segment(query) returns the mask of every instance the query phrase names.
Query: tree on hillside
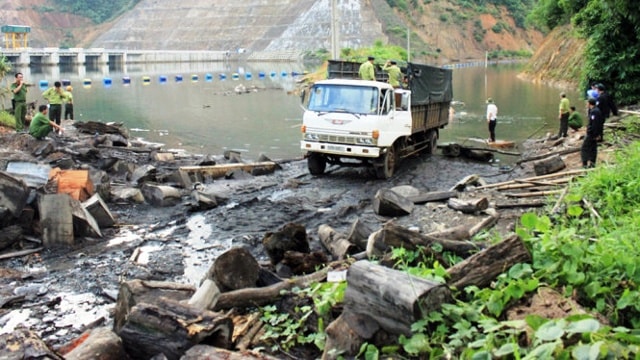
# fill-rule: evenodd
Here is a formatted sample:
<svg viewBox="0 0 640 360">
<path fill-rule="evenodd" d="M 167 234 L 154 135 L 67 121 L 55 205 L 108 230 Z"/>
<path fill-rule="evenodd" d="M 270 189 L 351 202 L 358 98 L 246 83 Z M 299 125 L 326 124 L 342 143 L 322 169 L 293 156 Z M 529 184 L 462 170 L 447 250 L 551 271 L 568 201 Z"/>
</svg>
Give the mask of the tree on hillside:
<svg viewBox="0 0 640 360">
<path fill-rule="evenodd" d="M 87 17 L 89 18 L 98 24 L 109 20 L 133 8 L 140 0 L 113 0 L 109 1 L 97 0 L 53 0 L 60 8 L 63 11 Z"/>
<path fill-rule="evenodd" d="M 587 44 L 584 56 L 585 67 L 581 71 L 580 86 L 586 90 L 590 82 L 595 81 L 604 83 L 620 104 L 637 103 L 640 99 L 640 51 L 640 11 L 635 0 L 540 0 L 528 19 L 541 29 L 550 29 L 571 23 L 586 40 Z"/>
</svg>

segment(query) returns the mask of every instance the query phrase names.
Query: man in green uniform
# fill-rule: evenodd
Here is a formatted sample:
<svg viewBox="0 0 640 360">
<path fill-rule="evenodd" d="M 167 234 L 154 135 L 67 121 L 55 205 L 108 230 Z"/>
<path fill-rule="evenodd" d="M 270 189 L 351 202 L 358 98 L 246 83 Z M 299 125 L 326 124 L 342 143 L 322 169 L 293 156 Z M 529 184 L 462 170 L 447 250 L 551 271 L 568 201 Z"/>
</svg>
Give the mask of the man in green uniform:
<svg viewBox="0 0 640 360">
<path fill-rule="evenodd" d="M 576 131 L 582 127 L 583 125 L 583 121 L 580 115 L 576 110 L 575 106 L 571 106 L 570 109 L 570 113 L 568 121 L 568 125 L 572 130 Z"/>
<path fill-rule="evenodd" d="M 54 129 L 58 130 L 61 134 L 63 131 L 62 127 L 57 124 L 53 121 L 49 120 L 47 116 L 48 109 L 46 105 L 39 105 L 39 112 L 35 115 L 30 124 L 29 129 L 29 134 L 38 139 L 42 139 L 50 133 Z"/>
<path fill-rule="evenodd" d="M 67 120 L 67 119 L 74 120 L 73 107 L 73 96 L 72 92 L 73 88 L 70 85 L 66 87 L 66 91 L 65 93 L 66 99 L 65 110 L 64 119 Z"/>
<path fill-rule="evenodd" d="M 567 137 L 568 127 L 568 121 L 570 113 L 570 102 L 563 91 L 560 95 L 561 99 L 559 105 L 559 113 L 560 127 L 558 137 Z"/>
<path fill-rule="evenodd" d="M 12 83 L 10 88 L 13 94 L 13 99 L 15 106 L 14 110 L 14 114 L 16 122 L 16 131 L 21 131 L 24 129 L 25 121 L 27 110 L 26 100 L 27 96 L 27 87 L 28 85 L 24 82 L 22 73 L 16 73 L 14 83 Z"/>
<path fill-rule="evenodd" d="M 375 59 L 373 56 L 369 56 L 367 61 L 362 64 L 361 65 L 359 69 L 359 75 L 361 79 L 366 80 L 375 80 L 375 70 L 374 65 L 373 63 Z"/>
<path fill-rule="evenodd" d="M 48 89 L 44 91 L 42 95 L 48 102 L 50 106 L 49 109 L 49 116 L 50 120 L 55 121 L 56 124 L 60 125 L 61 121 L 62 107 L 63 102 L 66 101 L 67 97 L 65 93 L 62 89 L 59 81 L 54 82 L 54 87 Z"/>
<path fill-rule="evenodd" d="M 387 72 L 388 76 L 388 83 L 395 88 L 399 88 L 402 77 L 402 73 L 400 69 L 397 65 L 396 61 L 388 60 L 383 67 L 383 71 Z"/>
</svg>

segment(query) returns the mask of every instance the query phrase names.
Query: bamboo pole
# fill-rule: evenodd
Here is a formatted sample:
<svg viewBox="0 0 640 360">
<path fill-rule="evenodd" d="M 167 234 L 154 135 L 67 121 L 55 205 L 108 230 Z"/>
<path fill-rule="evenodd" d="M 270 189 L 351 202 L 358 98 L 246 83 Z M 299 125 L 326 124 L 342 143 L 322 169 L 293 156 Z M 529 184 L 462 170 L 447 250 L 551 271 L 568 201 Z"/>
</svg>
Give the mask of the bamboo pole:
<svg viewBox="0 0 640 360">
<path fill-rule="evenodd" d="M 588 169 L 579 169 L 571 170 L 563 172 L 556 173 L 527 178 L 521 179 L 519 180 L 528 181 L 533 181 L 569 175 L 573 175 L 582 174 L 593 170 L 593 167 Z M 479 187 L 476 189 L 485 189 L 497 187 L 509 184 L 513 184 L 516 183 L 516 180 L 510 180 L 508 181 L 485 185 Z"/>
</svg>

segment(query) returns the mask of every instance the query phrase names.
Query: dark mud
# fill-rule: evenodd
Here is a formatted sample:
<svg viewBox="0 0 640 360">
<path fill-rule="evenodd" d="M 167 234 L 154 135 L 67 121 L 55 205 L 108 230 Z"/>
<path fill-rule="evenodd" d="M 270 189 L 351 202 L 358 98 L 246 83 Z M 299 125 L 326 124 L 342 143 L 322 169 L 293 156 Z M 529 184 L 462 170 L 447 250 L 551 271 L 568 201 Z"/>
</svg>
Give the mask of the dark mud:
<svg viewBox="0 0 640 360">
<path fill-rule="evenodd" d="M 404 160 L 394 177 L 386 181 L 377 179 L 372 170 L 363 168 L 329 168 L 324 176 L 315 177 L 308 174 L 305 160 L 283 162 L 282 169 L 270 175 L 216 181 L 204 185 L 208 191 L 227 197 L 226 203 L 209 211 L 191 212 L 186 204 L 159 208 L 148 204 L 108 203 L 109 208 L 117 218 L 117 226 L 105 230 L 104 237 L 99 239 L 87 238 L 74 248 L 47 250 L 35 255 L 0 261 L 0 271 L 4 272 L 0 285 L 0 298 L 8 299 L 19 294 L 28 294 L 25 298 L 4 304 L 0 309 L 0 323 L 3 333 L 10 332 L 18 326 L 25 326 L 35 331 L 55 350 L 89 328 L 99 325 L 110 326 L 120 282 L 134 279 L 148 279 L 179 282 L 197 285 L 217 256 L 231 247 L 244 246 L 261 262 L 269 262 L 261 243 L 265 232 L 277 230 L 287 223 L 293 222 L 305 225 L 313 250 L 322 248 L 317 236 L 318 225 L 326 224 L 345 234 L 357 218 L 375 231 L 388 221 L 425 233 L 463 224 L 478 222 L 486 214 L 466 215 L 448 208 L 443 201 L 416 206 L 410 215 L 393 219 L 375 214 L 372 208 L 373 197 L 379 189 L 408 184 L 422 191 L 448 190 L 467 175 L 477 174 L 487 182 L 496 182 L 531 175 L 530 169 L 518 167 L 509 172 L 500 167 L 436 155 L 425 155 Z M 512 215 L 505 213 L 491 233 L 507 233 L 521 210 L 514 210 Z"/>
</svg>

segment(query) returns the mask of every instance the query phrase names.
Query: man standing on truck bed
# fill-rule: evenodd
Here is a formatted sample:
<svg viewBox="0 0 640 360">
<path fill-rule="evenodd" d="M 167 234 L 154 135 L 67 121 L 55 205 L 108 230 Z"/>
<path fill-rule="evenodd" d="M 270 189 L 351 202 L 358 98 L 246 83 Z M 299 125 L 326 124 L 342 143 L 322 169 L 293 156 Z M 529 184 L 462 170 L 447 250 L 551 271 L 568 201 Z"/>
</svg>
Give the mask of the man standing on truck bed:
<svg viewBox="0 0 640 360">
<path fill-rule="evenodd" d="M 368 60 L 366 62 L 362 63 L 359 69 L 359 75 L 362 80 L 375 80 L 375 70 L 373 62 L 374 62 L 375 58 L 372 56 L 368 56 Z"/>
<path fill-rule="evenodd" d="M 400 83 L 402 79 L 402 73 L 400 69 L 397 65 L 396 61 L 392 60 L 388 60 L 383 67 L 383 71 L 387 72 L 388 76 L 388 82 L 392 87 L 396 88 L 400 88 Z"/>
</svg>

